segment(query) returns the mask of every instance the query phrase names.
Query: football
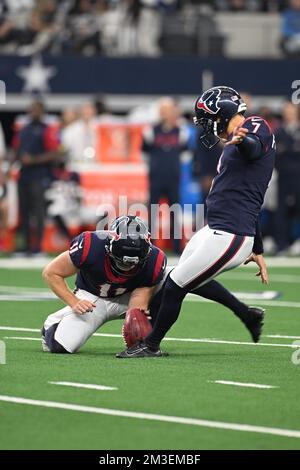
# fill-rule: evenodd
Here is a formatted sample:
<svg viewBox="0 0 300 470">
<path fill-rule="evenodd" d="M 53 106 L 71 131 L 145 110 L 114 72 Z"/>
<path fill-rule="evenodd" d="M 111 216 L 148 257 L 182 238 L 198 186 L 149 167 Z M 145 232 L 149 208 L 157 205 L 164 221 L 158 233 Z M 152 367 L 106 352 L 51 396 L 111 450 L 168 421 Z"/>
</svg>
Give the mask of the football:
<svg viewBox="0 0 300 470">
<path fill-rule="evenodd" d="M 151 324 L 144 311 L 140 309 L 136 308 L 132 308 L 127 311 L 123 324 L 122 331 L 124 341 L 128 348 L 132 347 L 134 345 L 138 342 L 142 340 L 151 332 L 152 328 Z"/>
</svg>

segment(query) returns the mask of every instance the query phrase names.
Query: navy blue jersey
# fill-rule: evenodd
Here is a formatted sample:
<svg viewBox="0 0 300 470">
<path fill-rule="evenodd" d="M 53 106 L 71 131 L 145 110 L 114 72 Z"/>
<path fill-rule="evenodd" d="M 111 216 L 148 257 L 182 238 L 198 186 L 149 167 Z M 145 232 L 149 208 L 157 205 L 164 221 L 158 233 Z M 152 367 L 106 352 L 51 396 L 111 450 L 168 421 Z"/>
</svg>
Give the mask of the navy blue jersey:
<svg viewBox="0 0 300 470">
<path fill-rule="evenodd" d="M 80 233 L 71 243 L 69 251 L 70 257 L 74 265 L 80 270 L 77 274 L 76 281 L 76 287 L 87 291 L 100 297 L 108 298 L 112 298 L 141 287 L 151 287 L 157 284 L 162 280 L 166 264 L 166 257 L 163 251 L 153 245 L 149 256 L 143 267 L 132 272 L 131 276 L 117 276 L 112 272 L 109 257 L 106 252 L 105 247 L 105 236 L 107 232 L 101 231 L 87 232 Z"/>
<path fill-rule="evenodd" d="M 248 236 L 254 236 L 256 232 L 256 221 L 261 208 L 268 185 L 271 178 L 275 160 L 275 138 L 267 122 L 259 117 L 253 116 L 246 119 L 241 127 L 247 128 L 249 136 L 254 135 L 258 137 L 261 144 L 261 153 L 257 158 L 253 159 L 248 157 L 235 145 L 231 145 L 225 146 L 219 161 L 217 170 L 217 174 L 213 181 L 211 189 L 207 199 L 207 216 L 209 228 L 222 230 L 239 235 Z"/>
</svg>

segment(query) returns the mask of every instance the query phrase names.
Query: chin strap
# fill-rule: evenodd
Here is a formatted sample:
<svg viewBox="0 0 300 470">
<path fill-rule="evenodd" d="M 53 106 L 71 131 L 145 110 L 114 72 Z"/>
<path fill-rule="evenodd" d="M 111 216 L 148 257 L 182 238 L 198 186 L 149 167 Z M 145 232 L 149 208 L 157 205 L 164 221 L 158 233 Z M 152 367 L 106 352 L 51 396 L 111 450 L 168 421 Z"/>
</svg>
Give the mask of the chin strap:
<svg viewBox="0 0 300 470">
<path fill-rule="evenodd" d="M 203 135 L 200 138 L 201 143 L 209 150 L 216 146 L 220 141 L 220 138 L 215 135 L 211 133 L 207 133 Z"/>
</svg>

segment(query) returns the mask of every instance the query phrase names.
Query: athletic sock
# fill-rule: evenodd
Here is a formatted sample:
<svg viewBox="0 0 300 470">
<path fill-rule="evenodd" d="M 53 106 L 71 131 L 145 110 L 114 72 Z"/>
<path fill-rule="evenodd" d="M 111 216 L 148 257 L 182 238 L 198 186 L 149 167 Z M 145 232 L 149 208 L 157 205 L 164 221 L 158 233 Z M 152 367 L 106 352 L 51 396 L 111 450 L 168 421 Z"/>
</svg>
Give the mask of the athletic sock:
<svg viewBox="0 0 300 470">
<path fill-rule="evenodd" d="M 216 302 L 220 303 L 228 308 L 233 311 L 236 316 L 242 320 L 246 319 L 248 311 L 248 306 L 242 302 L 229 291 L 221 284 L 215 280 L 211 280 L 211 281 L 193 290 L 193 293 L 200 296 Z"/>
<path fill-rule="evenodd" d="M 181 307 L 182 302 L 187 292 L 179 286 L 169 277 L 166 282 L 163 291 L 162 299 L 158 314 L 152 331 L 146 338 L 145 341 L 146 344 L 150 349 L 155 350 L 159 349 L 160 342 L 171 327 L 176 321 L 179 315 Z"/>
</svg>

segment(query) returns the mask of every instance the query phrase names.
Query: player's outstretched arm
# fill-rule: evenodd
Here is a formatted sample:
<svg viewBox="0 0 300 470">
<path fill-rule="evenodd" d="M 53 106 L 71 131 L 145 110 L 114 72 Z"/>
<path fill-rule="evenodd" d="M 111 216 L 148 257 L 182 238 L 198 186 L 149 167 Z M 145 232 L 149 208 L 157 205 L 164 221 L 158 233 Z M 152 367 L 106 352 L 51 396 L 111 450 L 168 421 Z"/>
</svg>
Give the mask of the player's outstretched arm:
<svg viewBox="0 0 300 470">
<path fill-rule="evenodd" d="M 79 272 L 72 262 L 68 251 L 66 251 L 58 256 L 47 265 L 43 271 L 43 278 L 47 283 L 51 289 L 63 302 L 71 307 L 75 314 L 83 314 L 93 310 L 95 304 L 85 299 L 80 299 L 70 290 L 65 281 L 65 278 L 69 277 Z"/>
<path fill-rule="evenodd" d="M 231 145 L 236 145 L 245 158 L 249 160 L 254 160 L 260 157 L 262 152 L 262 145 L 259 137 L 253 134 L 248 134 L 248 128 L 238 127 L 234 129 L 232 135 L 231 140 L 225 144 L 226 146 Z"/>
<path fill-rule="evenodd" d="M 245 128 L 237 126 L 234 130 L 231 137 L 231 140 L 227 141 L 225 145 L 225 146 L 232 145 L 239 145 L 242 143 L 246 136 L 249 131 Z"/>
</svg>

